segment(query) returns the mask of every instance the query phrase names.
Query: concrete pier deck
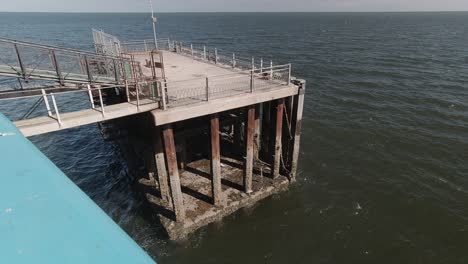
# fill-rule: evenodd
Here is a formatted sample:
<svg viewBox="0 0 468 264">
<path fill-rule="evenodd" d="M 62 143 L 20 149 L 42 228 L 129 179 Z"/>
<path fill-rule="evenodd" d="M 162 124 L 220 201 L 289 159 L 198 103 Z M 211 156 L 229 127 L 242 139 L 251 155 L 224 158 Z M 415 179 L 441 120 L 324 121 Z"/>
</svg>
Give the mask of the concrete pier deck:
<svg viewBox="0 0 468 264">
<path fill-rule="evenodd" d="M 248 73 L 219 64 L 215 64 L 198 60 L 170 51 L 162 51 L 164 58 L 166 77 L 168 81 L 167 87 L 169 99 L 169 109 L 161 110 L 159 104 L 151 100 L 141 101 L 139 106 L 134 102 L 128 102 L 106 106 L 103 114 L 99 107 L 95 109 L 89 109 L 73 112 L 60 114 L 61 122 L 58 122 L 57 115 L 40 117 L 24 120 L 16 121 L 15 124 L 25 136 L 31 136 L 119 118 L 145 112 L 152 111 L 157 125 L 165 124 L 222 111 L 238 108 L 253 104 L 269 101 L 294 95 L 298 93 L 298 87 L 294 85 L 287 85 L 266 80 L 259 77 L 254 78 L 255 84 L 258 89 L 250 90 L 250 77 Z M 215 80 L 209 84 L 213 86 L 209 102 L 205 98 L 205 77 Z M 147 59 L 148 55 L 138 54 L 134 58 L 143 65 Z M 150 68 L 143 67 L 144 76 L 151 76 Z M 58 110 L 61 106 L 58 101 Z"/>
</svg>

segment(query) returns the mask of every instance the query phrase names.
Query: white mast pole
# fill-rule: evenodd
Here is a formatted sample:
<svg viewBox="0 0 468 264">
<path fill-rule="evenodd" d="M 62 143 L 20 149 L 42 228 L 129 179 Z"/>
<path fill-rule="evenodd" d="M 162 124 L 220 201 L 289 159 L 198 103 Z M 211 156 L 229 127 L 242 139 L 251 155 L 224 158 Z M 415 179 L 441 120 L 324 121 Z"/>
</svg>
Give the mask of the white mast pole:
<svg viewBox="0 0 468 264">
<path fill-rule="evenodd" d="M 155 48 L 158 49 L 157 39 L 156 30 L 156 24 L 157 20 L 155 16 L 154 17 L 154 12 L 153 7 L 152 0 L 149 0 L 149 2 L 151 10 L 151 14 L 153 30 L 154 40 Z"/>
</svg>

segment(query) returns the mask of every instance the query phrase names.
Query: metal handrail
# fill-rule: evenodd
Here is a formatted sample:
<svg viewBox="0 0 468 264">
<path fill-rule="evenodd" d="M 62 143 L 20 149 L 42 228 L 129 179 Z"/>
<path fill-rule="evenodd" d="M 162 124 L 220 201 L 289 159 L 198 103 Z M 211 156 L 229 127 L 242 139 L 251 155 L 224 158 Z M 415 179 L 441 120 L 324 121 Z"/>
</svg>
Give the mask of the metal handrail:
<svg viewBox="0 0 468 264">
<path fill-rule="evenodd" d="M 38 48 L 46 50 L 67 51 L 65 52 L 83 55 L 91 55 L 94 57 L 106 58 L 111 59 L 121 59 L 120 57 L 107 55 L 99 54 L 93 52 L 76 49 L 61 47 L 49 45 L 40 44 L 17 40 L 5 38 L 0 38 L 0 42 L 14 44 L 25 46 Z"/>
</svg>

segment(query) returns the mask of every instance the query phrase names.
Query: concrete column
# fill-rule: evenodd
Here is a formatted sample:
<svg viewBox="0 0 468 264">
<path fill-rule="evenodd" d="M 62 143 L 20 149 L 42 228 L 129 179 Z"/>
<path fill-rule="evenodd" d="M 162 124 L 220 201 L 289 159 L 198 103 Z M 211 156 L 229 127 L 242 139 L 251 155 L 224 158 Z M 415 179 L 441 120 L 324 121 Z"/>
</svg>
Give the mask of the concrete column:
<svg viewBox="0 0 468 264">
<path fill-rule="evenodd" d="M 244 179 L 244 185 L 246 193 L 251 193 L 252 191 L 253 166 L 254 162 L 254 144 L 255 122 L 255 105 L 251 105 L 246 108 L 248 109 L 247 113 L 247 117 L 246 140 L 245 139 L 246 146 L 246 153 Z"/>
<path fill-rule="evenodd" d="M 291 157 L 291 181 L 296 181 L 298 159 L 299 155 L 300 141 L 302 122 L 303 109 L 304 99 L 306 84 L 305 80 L 296 80 L 300 86 L 299 93 L 295 96 L 294 101 L 294 108 L 293 112 L 296 113 L 294 117 L 291 122 L 292 132 L 294 136 L 293 142 L 293 147 Z"/>
<path fill-rule="evenodd" d="M 275 141 L 274 153 L 273 174 L 273 178 L 277 178 L 280 174 L 281 157 L 282 149 L 282 138 L 283 122 L 284 106 L 285 102 L 284 98 L 282 98 L 277 100 L 276 112 L 276 116 Z"/>
<path fill-rule="evenodd" d="M 165 202 L 168 202 L 169 206 L 172 206 L 172 200 L 170 196 L 169 184 L 166 166 L 165 162 L 164 151 L 162 142 L 161 131 L 160 127 L 155 127 L 154 140 L 154 155 L 158 180 L 160 189 L 161 197 Z"/>
<path fill-rule="evenodd" d="M 211 164 L 212 186 L 212 191 L 213 201 L 214 205 L 218 206 L 223 204 L 222 192 L 221 183 L 221 172 L 220 149 L 220 141 L 219 122 L 219 118 L 218 114 L 212 114 L 210 122 L 211 130 L 210 128 L 211 142 Z"/>
<path fill-rule="evenodd" d="M 173 130 L 171 125 L 163 125 L 163 135 L 167 165 L 168 170 L 170 187 L 172 196 L 173 206 L 177 222 L 182 222 L 185 218 L 185 211 L 183 203 L 183 198 L 181 188 L 180 178 L 177 163 L 176 151 L 175 147 Z"/>
</svg>

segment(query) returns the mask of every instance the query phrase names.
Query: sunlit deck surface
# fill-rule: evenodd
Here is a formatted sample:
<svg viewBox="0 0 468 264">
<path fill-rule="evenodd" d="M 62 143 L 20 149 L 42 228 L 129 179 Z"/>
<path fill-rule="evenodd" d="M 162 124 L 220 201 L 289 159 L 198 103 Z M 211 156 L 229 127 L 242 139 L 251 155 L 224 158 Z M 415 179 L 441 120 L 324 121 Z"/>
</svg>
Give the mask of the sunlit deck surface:
<svg viewBox="0 0 468 264">
<path fill-rule="evenodd" d="M 240 72 L 237 70 L 235 70 L 230 67 L 219 64 L 208 63 L 201 60 L 199 60 L 173 52 L 169 51 L 162 51 L 164 60 L 166 77 L 169 82 L 189 80 L 200 78 L 227 74 L 231 74 L 235 72 Z M 135 59 L 143 64 L 148 57 L 147 55 L 136 55 Z M 144 75 L 150 76 L 151 74 L 150 69 L 144 66 Z"/>
<path fill-rule="evenodd" d="M 166 78 L 168 82 L 168 97 L 173 104 L 166 110 L 161 110 L 158 103 L 150 100 L 141 102 L 139 107 L 133 102 L 128 102 L 105 106 L 105 114 L 103 115 L 99 108 L 95 109 L 89 109 L 67 113 L 61 113 L 61 125 L 53 117 L 41 117 L 18 121 L 14 123 L 25 136 L 31 136 L 113 119 L 145 112 L 152 111 L 156 125 L 160 125 L 237 108 L 290 96 L 298 94 L 298 87 L 294 85 L 277 85 L 272 81 L 266 81 L 260 78 L 254 78 L 258 88 L 251 91 L 249 87 L 250 77 L 249 73 L 234 69 L 226 65 L 211 63 L 169 51 L 163 51 Z M 205 100 L 205 77 L 210 78 L 216 87 L 210 96 L 210 100 Z M 149 55 L 137 54 L 134 58 L 144 66 Z M 216 84 L 217 76 L 227 74 L 235 81 L 231 82 L 225 80 Z M 143 67 L 143 74 L 151 77 L 151 68 Z M 194 96 L 186 96 L 186 91 L 190 91 Z"/>
</svg>

